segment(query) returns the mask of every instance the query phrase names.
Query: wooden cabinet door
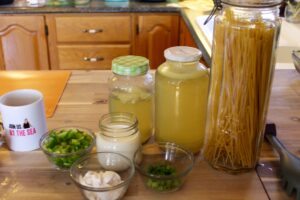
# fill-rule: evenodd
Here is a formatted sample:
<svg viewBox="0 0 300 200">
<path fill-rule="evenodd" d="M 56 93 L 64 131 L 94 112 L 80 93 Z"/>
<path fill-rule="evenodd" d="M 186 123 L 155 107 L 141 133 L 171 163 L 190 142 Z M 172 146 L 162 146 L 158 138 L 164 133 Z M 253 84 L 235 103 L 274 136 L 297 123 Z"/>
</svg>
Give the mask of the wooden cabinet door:
<svg viewBox="0 0 300 200">
<path fill-rule="evenodd" d="M 46 39 L 44 17 L 42 16 L 0 16 L 0 70 L 30 70 L 49 69 L 48 55 Z"/>
<path fill-rule="evenodd" d="M 188 29 L 188 28 L 183 19 L 181 17 L 180 22 L 180 42 L 179 42 L 181 46 L 188 46 L 197 48 L 197 46 L 191 34 Z"/>
<path fill-rule="evenodd" d="M 192 35 L 189 30 L 183 19 L 181 17 L 180 22 L 180 31 L 179 42 L 180 46 L 188 46 L 196 48 L 198 48 L 198 47 L 192 36 Z M 206 67 L 209 66 L 201 56 L 200 63 L 201 63 L 205 65 Z"/>
<path fill-rule="evenodd" d="M 165 61 L 164 54 L 164 50 L 169 47 L 173 46 L 177 46 L 179 43 L 179 16 L 176 14 L 141 14 L 137 16 L 137 25 L 135 39 L 134 50 L 134 54 L 146 57 L 150 60 L 150 64 L 151 68 L 156 68 Z"/>
</svg>

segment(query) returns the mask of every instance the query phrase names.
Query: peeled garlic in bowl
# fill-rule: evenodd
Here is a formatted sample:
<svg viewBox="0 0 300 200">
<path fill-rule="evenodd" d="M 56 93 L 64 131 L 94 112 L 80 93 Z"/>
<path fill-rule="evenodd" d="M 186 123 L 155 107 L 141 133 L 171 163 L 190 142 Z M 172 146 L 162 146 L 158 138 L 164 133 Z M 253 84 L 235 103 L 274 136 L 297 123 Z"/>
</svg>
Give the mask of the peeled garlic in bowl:
<svg viewBox="0 0 300 200">
<path fill-rule="evenodd" d="M 121 178 L 118 173 L 111 171 L 104 171 L 106 172 L 101 171 L 97 172 L 93 171 L 88 171 L 84 176 L 80 176 L 79 179 L 80 183 L 83 185 L 90 187 L 103 188 L 107 188 L 115 186 L 121 183 L 122 182 Z M 120 188 L 115 190 L 102 192 L 96 192 L 84 191 L 85 194 L 88 199 L 93 200 L 107 200 L 118 199 L 118 198 L 123 191 L 121 191 L 125 188 Z"/>
<path fill-rule="evenodd" d="M 114 200 L 121 199 L 125 194 L 131 181 L 133 176 L 134 176 L 135 170 L 133 163 L 130 159 L 120 154 L 112 152 L 99 152 L 95 153 L 92 153 L 84 156 L 78 160 L 71 166 L 70 171 L 70 176 L 72 180 L 79 188 L 85 198 L 89 200 Z M 126 166 L 128 168 L 123 168 Z"/>
<path fill-rule="evenodd" d="M 121 183 L 122 181 L 120 176 L 116 172 L 110 171 L 104 171 L 106 172 L 102 173 L 103 182 L 111 185 L 115 185 Z"/>
</svg>

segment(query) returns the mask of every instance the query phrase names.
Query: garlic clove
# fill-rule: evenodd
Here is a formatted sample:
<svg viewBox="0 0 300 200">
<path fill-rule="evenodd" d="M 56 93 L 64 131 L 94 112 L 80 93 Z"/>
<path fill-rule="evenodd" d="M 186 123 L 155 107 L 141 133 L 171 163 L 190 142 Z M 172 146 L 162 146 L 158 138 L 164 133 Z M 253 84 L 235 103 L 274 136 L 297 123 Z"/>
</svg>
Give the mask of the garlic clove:
<svg viewBox="0 0 300 200">
<path fill-rule="evenodd" d="M 121 177 L 116 172 L 110 171 L 105 171 L 103 174 L 103 182 L 111 185 L 112 186 L 116 185 L 121 182 Z"/>
</svg>

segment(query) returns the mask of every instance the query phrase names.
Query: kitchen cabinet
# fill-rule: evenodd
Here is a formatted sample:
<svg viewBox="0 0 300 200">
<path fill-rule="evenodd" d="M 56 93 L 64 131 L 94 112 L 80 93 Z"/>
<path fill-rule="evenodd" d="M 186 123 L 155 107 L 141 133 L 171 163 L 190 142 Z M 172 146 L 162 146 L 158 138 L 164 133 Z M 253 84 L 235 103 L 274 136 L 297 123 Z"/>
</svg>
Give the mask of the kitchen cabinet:
<svg viewBox="0 0 300 200">
<path fill-rule="evenodd" d="M 58 45 L 57 48 L 58 61 L 59 61 L 58 65 L 54 64 L 52 69 L 55 69 L 55 66 L 58 66 L 58 69 L 111 69 L 111 63 L 114 58 L 122 55 L 126 55 L 130 54 L 130 45 L 124 45 L 120 44 L 118 45 L 114 44 L 110 45 L 105 45 L 81 44 L 79 45 L 75 44 L 70 45 Z"/>
<path fill-rule="evenodd" d="M 198 47 L 194 40 L 192 35 L 189 30 L 186 24 L 182 18 L 180 18 L 180 26 L 179 45 L 184 46 L 188 46 L 198 48 Z M 205 66 L 209 66 L 201 56 L 200 63 L 201 63 L 205 65 Z"/>
<path fill-rule="evenodd" d="M 189 30 L 188 29 L 188 28 L 183 19 L 181 17 L 180 22 L 180 39 L 179 44 L 182 46 L 188 46 L 197 48 L 197 46 Z"/>
<path fill-rule="evenodd" d="M 179 43 L 179 18 L 178 14 L 169 13 L 165 14 L 159 13 L 144 13 L 142 14 L 137 14 L 135 18 L 136 28 L 134 50 L 134 54 L 146 57 L 150 60 L 150 64 L 151 68 L 156 68 L 165 61 L 164 54 L 164 50 L 169 47 L 173 46 L 177 46 Z"/>
<path fill-rule="evenodd" d="M 49 69 L 48 53 L 47 46 L 44 17 L 35 15 L 30 16 L 14 15 L 1 15 L 0 18 L 0 70 L 34 70 Z"/>
<path fill-rule="evenodd" d="M 33 14 L 23 15 L 1 15 L 0 20 L 0 69 L 5 70 L 15 69 L 22 70 L 57 69 L 69 70 L 94 69 L 110 69 L 112 59 L 119 56 L 133 54 L 147 57 L 150 61 L 151 68 L 156 68 L 165 61 L 163 52 L 166 48 L 179 45 L 179 38 L 180 16 L 176 13 L 75 13 L 50 14 L 37 15 Z"/>
<path fill-rule="evenodd" d="M 131 42 L 133 37 L 132 32 L 132 14 L 83 14 L 85 15 L 77 14 L 62 14 L 60 15 L 47 15 L 46 19 L 49 29 L 49 44 L 51 63 L 51 69 L 110 69 L 112 59 L 119 56 L 131 54 L 132 50 Z"/>
</svg>

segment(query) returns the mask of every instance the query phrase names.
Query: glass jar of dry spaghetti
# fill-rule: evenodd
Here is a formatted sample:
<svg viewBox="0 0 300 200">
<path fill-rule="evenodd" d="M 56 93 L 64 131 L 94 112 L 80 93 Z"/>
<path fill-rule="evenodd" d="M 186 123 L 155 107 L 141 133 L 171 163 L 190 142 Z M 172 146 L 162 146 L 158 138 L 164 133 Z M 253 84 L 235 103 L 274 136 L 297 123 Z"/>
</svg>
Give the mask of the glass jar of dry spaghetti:
<svg viewBox="0 0 300 200">
<path fill-rule="evenodd" d="M 262 143 L 265 125 L 275 61 L 275 55 L 281 22 L 278 17 L 279 11 L 278 6 L 281 1 L 271 0 L 225 0 L 217 7 L 222 9 L 219 14 L 215 17 L 214 28 L 214 35 L 212 53 L 212 63 L 206 131 L 206 139 L 203 153 L 204 157 L 214 168 L 223 170 L 230 173 L 237 173 L 247 171 L 254 168 L 258 160 Z"/>
</svg>

